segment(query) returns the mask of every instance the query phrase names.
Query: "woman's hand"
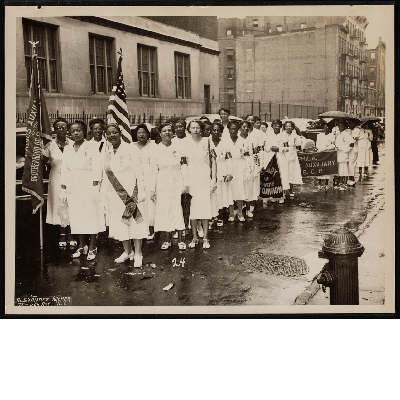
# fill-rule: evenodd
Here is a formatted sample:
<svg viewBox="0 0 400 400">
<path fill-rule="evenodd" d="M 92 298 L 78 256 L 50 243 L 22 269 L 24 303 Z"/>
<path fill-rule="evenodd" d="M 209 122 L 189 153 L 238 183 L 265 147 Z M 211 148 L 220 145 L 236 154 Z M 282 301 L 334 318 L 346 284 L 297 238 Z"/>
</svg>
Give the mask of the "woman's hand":
<svg viewBox="0 0 400 400">
<path fill-rule="evenodd" d="M 67 195 L 65 186 L 63 184 L 62 187 L 59 193 L 59 200 L 62 202 L 67 202 Z M 63 187 L 64 186 L 64 189 Z"/>
<path fill-rule="evenodd" d="M 153 191 L 151 191 L 150 194 L 150 198 L 154 203 L 156 200 L 156 193 Z"/>
</svg>

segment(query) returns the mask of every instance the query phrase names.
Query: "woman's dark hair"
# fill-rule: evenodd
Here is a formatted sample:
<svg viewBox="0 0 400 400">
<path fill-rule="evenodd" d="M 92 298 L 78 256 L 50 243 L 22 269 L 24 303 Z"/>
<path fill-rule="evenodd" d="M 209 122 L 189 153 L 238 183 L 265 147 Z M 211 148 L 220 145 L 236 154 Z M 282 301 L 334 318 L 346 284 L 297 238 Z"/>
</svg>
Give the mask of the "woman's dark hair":
<svg viewBox="0 0 400 400">
<path fill-rule="evenodd" d="M 91 129 L 95 124 L 99 124 L 101 125 L 103 130 L 104 130 L 106 125 L 105 124 L 103 120 L 99 118 L 96 118 L 89 121 L 89 128 Z"/>
<path fill-rule="evenodd" d="M 245 124 L 246 124 L 250 127 L 249 128 L 251 127 L 251 123 L 249 121 L 245 120 L 244 120 L 240 122 L 240 127 L 241 127 Z"/>
<path fill-rule="evenodd" d="M 260 126 L 263 125 L 267 126 L 265 127 L 268 128 L 268 126 L 269 126 L 267 122 L 261 122 Z"/>
<path fill-rule="evenodd" d="M 218 110 L 218 114 L 220 115 L 221 111 L 223 111 L 229 115 L 231 114 L 230 110 L 225 108 L 222 108 Z"/>
<path fill-rule="evenodd" d="M 254 116 L 254 122 L 259 121 L 261 122 L 261 120 L 258 116 Z"/>
<path fill-rule="evenodd" d="M 255 118 L 258 118 L 254 116 L 255 115 L 249 114 L 245 116 L 244 120 L 245 120 L 249 119 L 247 118 L 251 116 L 254 118 L 254 123 L 256 120 Z"/>
<path fill-rule="evenodd" d="M 69 127 L 70 129 L 72 125 L 76 124 L 80 125 L 84 133 L 84 138 L 86 138 L 87 134 L 87 126 L 85 122 L 82 120 L 78 119 L 74 121 Z"/>
<path fill-rule="evenodd" d="M 223 132 L 224 128 L 223 124 L 219 122 L 215 122 L 212 124 L 212 128 L 213 128 L 215 124 L 216 125 L 219 127 L 221 133 Z"/>
<path fill-rule="evenodd" d="M 229 130 L 232 125 L 237 125 L 239 129 L 240 128 L 241 124 L 239 120 L 232 120 L 228 122 L 227 127 Z"/>
<path fill-rule="evenodd" d="M 210 119 L 208 117 L 204 116 L 200 117 L 200 120 L 204 122 L 210 122 Z"/>
<path fill-rule="evenodd" d="M 138 132 L 140 128 L 143 128 L 147 133 L 149 139 L 151 135 L 151 134 L 146 124 L 142 123 L 143 124 L 139 124 L 136 128 L 136 133 Z"/>
<path fill-rule="evenodd" d="M 271 122 L 271 126 L 274 125 L 279 125 L 281 128 L 283 125 L 283 124 L 281 120 L 280 119 L 276 119 Z"/>
<path fill-rule="evenodd" d="M 196 123 L 200 126 L 201 132 L 203 132 L 205 128 L 205 125 L 203 121 L 199 120 L 192 120 L 188 123 L 187 128 L 187 130 L 190 134 L 190 128 L 191 124 L 195 122 Z"/>
<path fill-rule="evenodd" d="M 53 127 L 55 131 L 55 127 L 57 123 L 62 122 L 66 124 L 67 126 L 67 130 L 69 130 L 69 126 L 70 126 L 68 122 L 65 118 L 58 118 L 54 121 L 53 126 Z"/>
<path fill-rule="evenodd" d="M 180 124 L 182 124 L 186 130 L 186 121 L 183 119 L 179 119 L 173 122 L 173 124 L 174 126 L 179 123 Z"/>
<path fill-rule="evenodd" d="M 286 124 L 290 123 L 292 127 L 292 129 L 295 129 L 295 125 L 293 121 L 288 120 L 284 122 L 284 126 L 286 126 Z"/>
<path fill-rule="evenodd" d="M 161 123 L 158 127 L 158 130 L 161 135 L 161 133 L 162 129 L 167 126 L 170 126 L 172 130 L 173 134 L 175 132 L 174 129 L 174 123 L 172 122 L 163 122 L 165 123 Z"/>
</svg>

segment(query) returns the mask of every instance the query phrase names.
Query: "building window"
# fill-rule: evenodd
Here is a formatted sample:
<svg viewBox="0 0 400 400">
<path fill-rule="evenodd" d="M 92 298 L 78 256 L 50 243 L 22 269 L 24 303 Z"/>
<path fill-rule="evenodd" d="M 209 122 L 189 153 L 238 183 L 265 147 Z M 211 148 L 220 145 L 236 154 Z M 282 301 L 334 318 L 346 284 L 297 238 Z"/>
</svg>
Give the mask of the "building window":
<svg viewBox="0 0 400 400">
<path fill-rule="evenodd" d="M 235 99 L 235 95 L 234 88 L 230 88 L 229 90 L 228 88 L 228 101 L 234 101 Z"/>
<path fill-rule="evenodd" d="M 227 48 L 227 60 L 229 61 L 233 61 L 234 59 L 234 52 L 233 48 Z"/>
<path fill-rule="evenodd" d="M 113 39 L 106 37 L 89 34 L 89 52 L 90 68 L 92 92 L 95 93 L 111 93 L 113 84 L 112 52 L 113 44 Z"/>
<path fill-rule="evenodd" d="M 371 60 L 375 60 L 375 52 L 371 52 L 370 55 Z"/>
<path fill-rule="evenodd" d="M 175 74 L 176 98 L 181 98 L 190 99 L 190 55 L 175 52 Z"/>
<path fill-rule="evenodd" d="M 376 73 L 375 67 L 371 67 L 370 70 L 370 75 L 375 75 L 375 71 Z"/>
<path fill-rule="evenodd" d="M 301 23 L 301 29 L 306 29 L 307 27 L 306 23 Z"/>
<path fill-rule="evenodd" d="M 258 27 L 259 26 L 258 19 L 253 19 L 253 27 Z"/>
<path fill-rule="evenodd" d="M 138 69 L 139 95 L 143 97 L 156 97 L 157 73 L 157 49 L 153 47 L 144 46 L 140 44 L 137 45 Z"/>
<path fill-rule="evenodd" d="M 234 68 L 232 67 L 228 67 L 227 70 L 227 79 L 233 79 L 234 77 Z"/>
<path fill-rule="evenodd" d="M 282 25 L 277 25 L 277 28 L 276 28 L 278 32 L 282 32 L 283 28 Z"/>
<path fill-rule="evenodd" d="M 370 81 L 369 83 L 370 87 L 375 87 L 375 82 L 374 81 Z"/>
<path fill-rule="evenodd" d="M 227 30 L 226 31 L 226 36 L 228 36 L 232 35 L 232 31 L 233 30 L 229 29 Z"/>
<path fill-rule="evenodd" d="M 57 52 L 57 27 L 45 24 L 39 23 L 23 19 L 23 36 L 24 42 L 25 64 L 27 75 L 27 86 L 29 89 L 32 69 L 32 45 L 28 42 L 30 41 L 40 42 L 36 44 L 39 77 L 41 88 L 50 92 L 58 92 L 57 66 L 58 55 Z"/>
<path fill-rule="evenodd" d="M 268 33 L 272 33 L 272 29 L 270 27 L 268 30 Z"/>
</svg>

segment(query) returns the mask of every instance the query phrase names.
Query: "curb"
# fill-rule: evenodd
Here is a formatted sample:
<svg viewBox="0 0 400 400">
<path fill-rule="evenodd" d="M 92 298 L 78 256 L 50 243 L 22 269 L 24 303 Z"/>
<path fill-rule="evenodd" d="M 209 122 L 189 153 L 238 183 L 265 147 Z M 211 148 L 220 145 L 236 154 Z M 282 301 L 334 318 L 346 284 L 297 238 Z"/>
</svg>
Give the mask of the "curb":
<svg viewBox="0 0 400 400">
<path fill-rule="evenodd" d="M 317 281 L 322 271 L 314 277 L 310 285 L 306 288 L 304 292 L 297 296 L 293 304 L 291 305 L 307 305 L 312 299 L 316 294 L 320 288 L 320 286 Z M 363 234 L 368 227 L 372 221 L 378 214 L 381 208 L 385 203 L 385 197 L 379 200 L 377 204 L 373 207 L 366 217 L 364 221 L 358 228 L 359 229 L 353 234 L 358 238 Z"/>
</svg>

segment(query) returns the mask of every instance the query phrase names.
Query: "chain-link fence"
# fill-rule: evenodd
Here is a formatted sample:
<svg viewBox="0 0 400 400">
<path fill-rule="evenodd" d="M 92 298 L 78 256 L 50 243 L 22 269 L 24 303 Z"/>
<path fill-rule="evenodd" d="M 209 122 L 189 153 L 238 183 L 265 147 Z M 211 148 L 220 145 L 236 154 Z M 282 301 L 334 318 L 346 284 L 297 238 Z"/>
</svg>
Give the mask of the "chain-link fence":
<svg viewBox="0 0 400 400">
<path fill-rule="evenodd" d="M 107 114 L 87 114 L 83 112 L 79 114 L 67 114 L 56 112 L 57 113 L 49 114 L 50 123 L 54 123 L 57 118 L 63 118 L 67 120 L 70 124 L 78 119 L 82 120 L 88 125 L 90 121 L 95 118 L 101 119 L 105 121 L 107 120 Z M 180 116 L 181 115 L 162 115 L 161 112 L 158 116 L 152 115 L 147 115 L 144 113 L 140 115 L 130 115 L 129 120 L 131 125 L 137 125 L 144 122 L 149 123 L 152 125 L 157 126 L 161 123 Z M 16 122 L 22 124 L 27 122 L 27 113 L 16 113 Z"/>
<path fill-rule="evenodd" d="M 235 102 L 221 102 L 219 107 L 227 108 L 230 110 L 232 115 L 243 117 L 250 114 L 260 117 L 262 121 L 270 122 L 275 119 L 292 118 L 300 118 L 317 119 L 319 114 L 329 110 L 325 107 L 297 105 L 283 103 L 263 102 L 259 101 L 241 102 Z M 217 113 L 217 110 L 213 111 Z"/>
</svg>

